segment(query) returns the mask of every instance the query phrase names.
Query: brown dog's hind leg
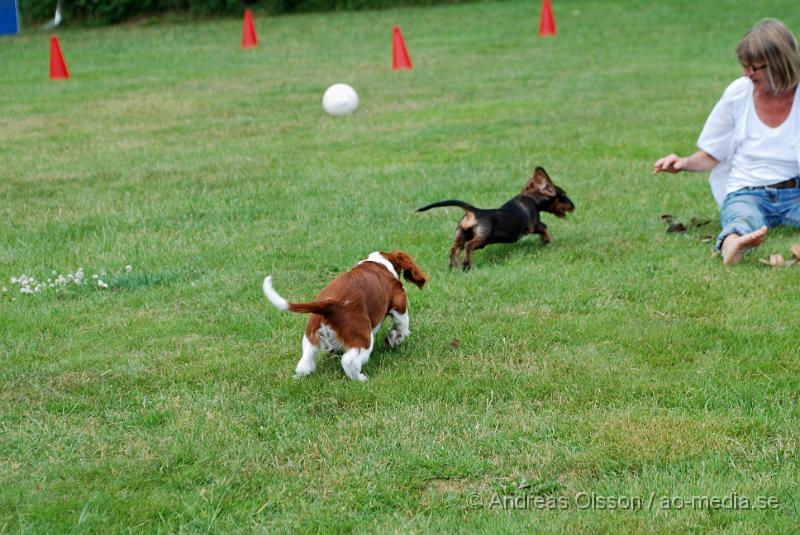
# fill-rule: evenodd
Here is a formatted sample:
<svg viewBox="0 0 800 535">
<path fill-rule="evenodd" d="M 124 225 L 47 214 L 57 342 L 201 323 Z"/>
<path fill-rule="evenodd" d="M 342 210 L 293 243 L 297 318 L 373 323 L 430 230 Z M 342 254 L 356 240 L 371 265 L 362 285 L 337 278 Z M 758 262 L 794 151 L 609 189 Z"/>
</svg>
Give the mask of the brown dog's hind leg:
<svg viewBox="0 0 800 535">
<path fill-rule="evenodd" d="M 449 267 L 453 268 L 457 266 L 459 262 L 459 258 L 461 251 L 464 247 L 465 242 L 466 242 L 462 228 L 459 226 L 456 231 L 454 242 L 451 248 L 450 253 L 450 260 Z"/>
<path fill-rule="evenodd" d="M 348 330 L 346 337 L 350 341 L 346 351 L 342 356 L 341 363 L 343 370 L 350 379 L 361 381 L 367 381 L 367 376 L 361 372 L 362 366 L 367 363 L 374 346 L 374 336 L 368 319 L 364 322 L 361 322 L 347 326 Z"/>
<path fill-rule="evenodd" d="M 471 268 L 472 262 L 472 257 L 474 250 L 479 249 L 486 245 L 486 241 L 484 237 L 476 234 L 475 237 L 468 241 L 465 246 L 465 256 L 462 268 L 463 271 L 467 271 Z"/>
</svg>

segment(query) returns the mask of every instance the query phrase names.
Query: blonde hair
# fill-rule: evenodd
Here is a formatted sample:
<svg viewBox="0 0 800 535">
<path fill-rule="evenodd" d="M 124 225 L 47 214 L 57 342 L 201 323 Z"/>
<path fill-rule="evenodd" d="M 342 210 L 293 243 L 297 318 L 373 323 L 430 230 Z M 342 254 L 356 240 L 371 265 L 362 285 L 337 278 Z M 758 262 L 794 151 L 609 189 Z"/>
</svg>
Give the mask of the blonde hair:
<svg viewBox="0 0 800 535">
<path fill-rule="evenodd" d="M 742 65 L 751 66 L 758 63 L 766 64 L 767 82 L 770 91 L 774 93 L 782 93 L 795 87 L 800 81 L 800 51 L 797 40 L 791 31 L 779 20 L 772 18 L 767 18 L 759 22 L 747 32 L 736 47 L 736 55 Z"/>
</svg>

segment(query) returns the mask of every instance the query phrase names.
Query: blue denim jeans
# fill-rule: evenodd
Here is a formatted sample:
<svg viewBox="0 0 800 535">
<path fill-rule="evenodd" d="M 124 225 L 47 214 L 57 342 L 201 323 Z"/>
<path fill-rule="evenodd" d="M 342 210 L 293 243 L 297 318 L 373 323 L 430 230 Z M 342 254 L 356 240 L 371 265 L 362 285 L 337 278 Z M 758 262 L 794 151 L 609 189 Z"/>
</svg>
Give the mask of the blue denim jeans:
<svg viewBox="0 0 800 535">
<path fill-rule="evenodd" d="M 752 188 L 739 189 L 727 195 L 724 199 L 720 214 L 722 230 L 716 241 L 716 248 L 719 252 L 724 238 L 733 233 L 743 235 L 751 232 L 765 225 L 770 229 L 781 225 L 800 227 L 800 188 L 777 189 L 768 187 Z"/>
</svg>

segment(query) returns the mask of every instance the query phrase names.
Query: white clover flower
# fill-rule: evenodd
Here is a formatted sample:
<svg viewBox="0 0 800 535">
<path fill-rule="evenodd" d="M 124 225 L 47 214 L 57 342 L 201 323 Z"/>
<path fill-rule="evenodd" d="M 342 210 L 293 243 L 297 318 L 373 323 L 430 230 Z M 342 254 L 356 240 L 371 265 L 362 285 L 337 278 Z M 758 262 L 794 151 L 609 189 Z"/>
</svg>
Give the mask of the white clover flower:
<svg viewBox="0 0 800 535">
<path fill-rule="evenodd" d="M 51 271 L 53 277 L 47 277 L 41 281 L 37 280 L 35 276 L 30 276 L 24 273 L 18 276 L 10 277 L 10 286 L 0 286 L 0 293 L 5 294 L 11 291 L 9 288 L 18 287 L 20 294 L 25 295 L 29 295 L 46 292 L 50 289 L 57 291 L 64 291 L 72 282 L 76 285 L 82 285 L 87 277 L 83 267 L 79 267 L 74 273 L 60 274 L 55 270 Z M 97 288 L 101 290 L 110 290 L 110 283 L 105 280 L 109 277 L 119 277 L 121 272 L 115 272 L 112 274 L 104 268 L 97 274 L 92 275 L 92 279 L 96 282 Z M 131 265 L 126 265 L 124 271 L 130 273 L 133 269 Z M 17 300 L 13 296 L 11 300 Z"/>
</svg>

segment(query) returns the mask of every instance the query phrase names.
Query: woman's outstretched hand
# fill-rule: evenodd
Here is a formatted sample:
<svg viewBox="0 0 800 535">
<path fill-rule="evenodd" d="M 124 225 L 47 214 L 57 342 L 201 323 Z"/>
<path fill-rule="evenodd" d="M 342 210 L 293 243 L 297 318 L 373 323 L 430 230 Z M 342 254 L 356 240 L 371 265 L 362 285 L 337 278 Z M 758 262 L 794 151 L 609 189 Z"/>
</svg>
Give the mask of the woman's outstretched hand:
<svg viewBox="0 0 800 535">
<path fill-rule="evenodd" d="M 654 164 L 653 171 L 653 175 L 660 173 L 660 172 L 677 173 L 685 169 L 685 160 L 674 154 L 670 154 L 657 160 Z"/>
</svg>

